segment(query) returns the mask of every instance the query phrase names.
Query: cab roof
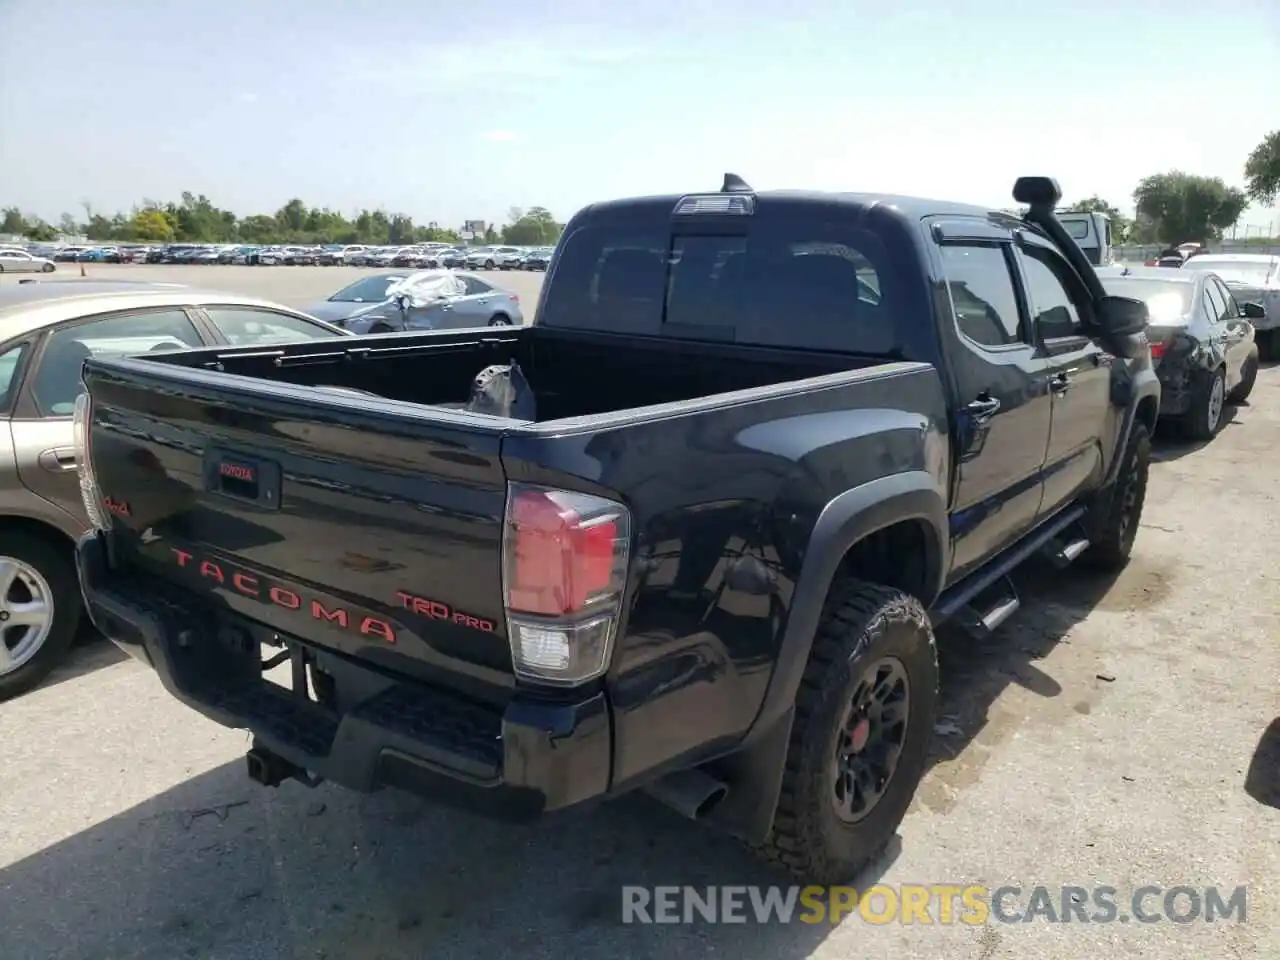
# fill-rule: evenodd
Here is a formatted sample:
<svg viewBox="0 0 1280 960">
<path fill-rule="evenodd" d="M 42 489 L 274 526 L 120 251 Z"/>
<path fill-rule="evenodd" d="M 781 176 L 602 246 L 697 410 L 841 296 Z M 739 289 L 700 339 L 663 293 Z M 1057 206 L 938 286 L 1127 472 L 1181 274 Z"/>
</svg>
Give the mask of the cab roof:
<svg viewBox="0 0 1280 960">
<path fill-rule="evenodd" d="M 916 222 L 928 216 L 995 217 L 1015 221 L 1017 216 L 1009 212 L 976 205 L 905 195 L 858 192 L 833 192 L 806 190 L 771 190 L 746 194 L 763 204 L 782 203 L 800 206 L 829 207 L 837 205 L 864 212 L 877 208 L 890 210 L 903 219 Z M 655 195 L 598 202 L 584 209 L 582 213 L 589 217 L 598 213 L 619 213 L 666 204 L 673 210 L 681 200 L 690 197 L 734 195 L 712 190 L 700 192 Z"/>
</svg>

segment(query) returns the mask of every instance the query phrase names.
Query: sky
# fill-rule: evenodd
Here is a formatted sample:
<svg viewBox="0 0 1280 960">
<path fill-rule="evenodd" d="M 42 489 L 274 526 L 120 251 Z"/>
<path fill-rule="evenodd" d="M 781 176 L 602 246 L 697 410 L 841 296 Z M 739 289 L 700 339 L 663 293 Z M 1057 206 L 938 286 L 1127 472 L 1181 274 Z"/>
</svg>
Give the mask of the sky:
<svg viewBox="0 0 1280 960">
<path fill-rule="evenodd" d="M 1017 175 L 1056 176 L 1068 201 L 1097 194 L 1127 211 L 1140 178 L 1176 168 L 1242 185 L 1246 155 L 1280 122 L 1280 0 L 1074 0 L 1057 4 L 1024 0 L 917 0 L 913 2 L 662 0 L 613 4 L 583 0 L 466 0 L 462 3 L 328 0 L 0 0 L 0 201 L 56 223 L 62 213 L 126 211 L 143 199 L 172 200 L 188 189 L 242 215 L 273 212 L 293 196 L 348 213 L 378 208 L 453 227 L 470 218 L 502 223 L 510 207 L 546 206 L 561 220 L 592 201 L 641 194 L 718 189 L 724 171 L 737 172 L 757 189 L 794 188 L 906 193 L 1006 207 Z M 1241 222 L 1280 227 L 1280 211 L 1251 208 Z"/>
</svg>

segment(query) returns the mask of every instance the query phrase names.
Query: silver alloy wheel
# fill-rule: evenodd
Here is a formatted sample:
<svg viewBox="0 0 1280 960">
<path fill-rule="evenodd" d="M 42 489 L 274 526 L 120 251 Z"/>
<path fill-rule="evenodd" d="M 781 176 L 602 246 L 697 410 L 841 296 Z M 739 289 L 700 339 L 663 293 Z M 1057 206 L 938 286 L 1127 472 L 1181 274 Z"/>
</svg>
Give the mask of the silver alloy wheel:
<svg viewBox="0 0 1280 960">
<path fill-rule="evenodd" d="M 1221 421 L 1225 399 L 1225 377 L 1220 374 L 1215 374 L 1207 404 L 1207 426 L 1210 434 L 1215 433 Z"/>
<path fill-rule="evenodd" d="M 48 581 L 30 564 L 11 557 L 0 556 L 0 676 L 15 672 L 33 658 L 43 646 L 52 629 L 54 617 L 54 600 Z"/>
</svg>

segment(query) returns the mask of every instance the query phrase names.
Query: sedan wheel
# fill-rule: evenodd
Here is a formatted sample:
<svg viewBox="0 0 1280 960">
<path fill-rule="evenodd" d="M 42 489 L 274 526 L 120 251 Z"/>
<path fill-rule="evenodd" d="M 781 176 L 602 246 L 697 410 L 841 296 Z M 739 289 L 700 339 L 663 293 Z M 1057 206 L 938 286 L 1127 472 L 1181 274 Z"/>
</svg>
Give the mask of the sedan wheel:
<svg viewBox="0 0 1280 960">
<path fill-rule="evenodd" d="M 1203 373 L 1198 376 L 1199 381 L 1193 390 L 1191 406 L 1182 421 L 1183 433 L 1188 440 L 1201 442 L 1210 440 L 1216 435 L 1222 424 L 1226 398 L 1225 375 L 1222 368 L 1207 374 Z"/>
<path fill-rule="evenodd" d="M 76 576 L 66 549 L 25 533 L 10 533 L 0 537 L 0 700 L 15 696 L 35 686 L 61 661 L 72 642 L 80 620 L 81 606 Z"/>
</svg>

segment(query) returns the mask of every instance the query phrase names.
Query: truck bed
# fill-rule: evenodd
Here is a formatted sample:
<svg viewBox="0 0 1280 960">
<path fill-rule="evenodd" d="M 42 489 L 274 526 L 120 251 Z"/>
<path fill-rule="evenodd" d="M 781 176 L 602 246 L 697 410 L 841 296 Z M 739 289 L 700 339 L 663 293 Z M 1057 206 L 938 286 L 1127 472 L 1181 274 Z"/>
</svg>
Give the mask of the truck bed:
<svg viewBox="0 0 1280 960">
<path fill-rule="evenodd" d="M 319 341 L 268 349 L 210 349 L 149 356 L 143 363 L 162 363 L 296 385 L 352 388 L 404 403 L 458 408 L 469 399 L 473 377 L 486 365 L 517 362 L 535 391 L 538 422 L 585 417 L 757 388 L 861 367 L 883 361 L 846 355 L 708 343 L 681 343 L 663 339 L 560 331 L 533 326 L 516 329 L 360 337 L 333 341 Z"/>
</svg>

